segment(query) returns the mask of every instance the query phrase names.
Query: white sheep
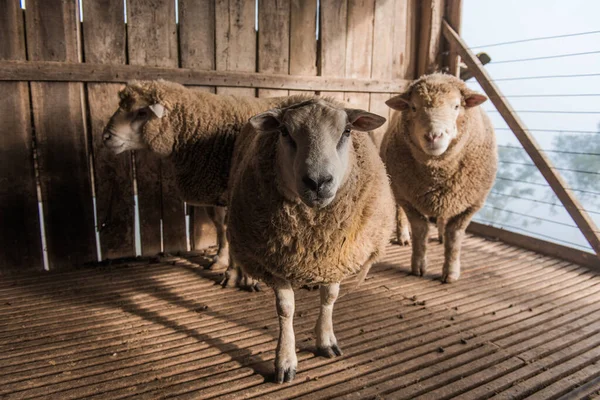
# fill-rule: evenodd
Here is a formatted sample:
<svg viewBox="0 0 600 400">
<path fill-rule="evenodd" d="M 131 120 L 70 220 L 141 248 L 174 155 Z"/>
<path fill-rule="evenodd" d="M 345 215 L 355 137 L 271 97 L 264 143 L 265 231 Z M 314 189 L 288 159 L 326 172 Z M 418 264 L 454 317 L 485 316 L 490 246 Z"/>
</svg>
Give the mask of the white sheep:
<svg viewBox="0 0 600 400">
<path fill-rule="evenodd" d="M 131 81 L 119 92 L 120 100 L 119 107 L 108 123 L 103 136 L 104 144 L 116 154 L 129 150 L 148 150 L 170 160 L 175 168 L 177 186 L 183 200 L 192 205 L 210 206 L 208 214 L 217 228 L 218 253 L 212 264 L 221 267 L 229 267 L 229 254 L 225 220 L 226 193 L 235 138 L 250 117 L 279 104 L 287 98 L 264 99 L 218 95 L 192 90 L 176 83 L 160 80 L 150 81 Z M 228 268 L 223 284 L 236 283 L 253 290 L 258 288 L 258 283 L 239 277 L 235 270 Z"/>
<path fill-rule="evenodd" d="M 436 217 L 445 248 L 445 259 L 443 269 L 442 281 L 449 283 L 460 278 L 460 249 L 465 230 L 474 214 L 482 207 L 495 179 L 497 167 L 497 151 L 494 130 L 486 113 L 478 105 L 487 100 L 485 96 L 471 90 L 459 79 L 450 75 L 431 74 L 414 81 L 404 94 L 393 97 L 385 103 L 402 113 L 394 115 L 382 143 L 381 154 L 391 178 L 393 191 L 398 203 L 406 213 L 411 224 L 413 246 L 411 264 L 412 274 L 423 276 L 427 270 L 426 251 L 429 224 L 427 217 Z"/>
<path fill-rule="evenodd" d="M 394 202 L 385 168 L 368 134 L 362 132 L 377 128 L 385 122 L 385 118 L 360 110 L 348 109 L 333 100 L 313 98 L 299 103 L 293 101 L 253 117 L 236 141 L 229 195 L 229 237 L 233 261 L 252 277 L 261 280 L 274 289 L 280 328 L 275 364 L 277 382 L 290 381 L 294 378 L 297 365 L 293 327 L 294 301 L 294 288 L 305 285 L 320 285 L 321 307 L 316 326 L 316 342 L 319 353 L 329 357 L 342 354 L 332 328 L 333 305 L 338 295 L 341 280 L 360 271 L 359 282 L 370 267 L 383 253 L 393 228 Z"/>
</svg>

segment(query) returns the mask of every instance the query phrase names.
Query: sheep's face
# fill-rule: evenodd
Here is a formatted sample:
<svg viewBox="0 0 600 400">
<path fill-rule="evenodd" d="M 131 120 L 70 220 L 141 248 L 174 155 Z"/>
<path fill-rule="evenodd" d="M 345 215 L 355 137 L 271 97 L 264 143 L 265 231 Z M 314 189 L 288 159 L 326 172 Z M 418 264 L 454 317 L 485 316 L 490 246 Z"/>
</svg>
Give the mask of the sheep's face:
<svg viewBox="0 0 600 400">
<path fill-rule="evenodd" d="M 131 110 L 127 110 L 121 107 L 112 116 L 104 130 L 103 137 L 103 142 L 106 147 L 110 149 L 113 153 L 118 154 L 128 150 L 140 150 L 148 147 L 143 139 L 142 132 L 142 127 L 149 121 L 154 118 L 161 118 L 164 113 L 164 108 L 159 104 L 149 105 Z"/>
<path fill-rule="evenodd" d="M 308 207 L 324 208 L 333 201 L 339 188 L 343 185 L 349 175 L 352 143 L 352 135 L 357 131 L 367 131 L 375 129 L 385 123 L 385 118 L 360 110 L 341 108 L 322 100 L 310 100 L 282 109 L 274 109 L 251 118 L 250 122 L 257 131 L 279 135 L 277 146 L 277 171 L 284 195 L 293 198 L 300 198 Z"/>
<path fill-rule="evenodd" d="M 452 142 L 459 134 L 458 123 L 466 108 L 477 106 L 488 98 L 482 95 L 467 89 L 460 90 L 454 85 L 434 85 L 430 86 L 426 82 L 416 86 L 406 93 L 392 98 L 386 102 L 391 108 L 405 112 L 405 118 L 408 122 L 408 133 L 412 142 L 426 154 L 433 156 L 440 156 L 444 154 Z"/>
</svg>

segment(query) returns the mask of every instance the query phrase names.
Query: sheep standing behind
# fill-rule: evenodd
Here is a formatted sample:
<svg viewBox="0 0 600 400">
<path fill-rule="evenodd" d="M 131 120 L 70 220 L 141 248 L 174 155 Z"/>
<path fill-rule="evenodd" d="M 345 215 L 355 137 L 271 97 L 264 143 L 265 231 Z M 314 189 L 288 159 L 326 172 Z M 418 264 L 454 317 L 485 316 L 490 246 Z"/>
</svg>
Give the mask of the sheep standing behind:
<svg viewBox="0 0 600 400">
<path fill-rule="evenodd" d="M 233 261 L 251 276 L 261 280 L 274 289 L 280 325 L 280 333 L 275 362 L 277 382 L 292 381 L 297 365 L 293 327 L 294 303 L 294 288 L 305 285 L 320 285 L 321 307 L 316 326 L 317 350 L 328 358 L 341 354 L 332 326 L 332 312 L 341 280 L 360 271 L 359 281 L 384 251 L 393 228 L 394 202 L 385 168 L 369 135 L 358 131 L 369 131 L 383 124 L 386 119 L 362 110 L 344 109 L 343 105 L 327 99 L 313 99 L 295 104 L 291 100 L 287 105 L 253 117 L 236 142 L 233 160 L 229 206 L 229 236 Z"/>
<path fill-rule="evenodd" d="M 411 84 L 405 93 L 394 97 L 386 102 L 390 107 L 401 112 L 393 117 L 382 143 L 381 154 L 391 178 L 393 191 L 397 202 L 407 214 L 411 226 L 413 246 L 411 264 L 412 274 L 424 276 L 427 268 L 426 253 L 429 226 L 427 217 L 437 217 L 439 230 L 443 235 L 445 254 L 442 282 L 454 282 L 460 277 L 460 249 L 465 230 L 474 214 L 482 207 L 495 179 L 497 167 L 497 149 L 493 128 L 487 115 L 478 105 L 488 99 L 484 96 L 468 89 L 464 82 L 450 75 L 432 74 L 420 78 Z"/>
<path fill-rule="evenodd" d="M 104 144 L 116 154 L 129 150 L 148 150 L 163 157 L 167 157 L 174 165 L 177 186 L 183 200 L 192 205 L 203 206 L 216 206 L 208 209 L 208 214 L 216 225 L 219 250 L 213 264 L 223 267 L 229 267 L 229 251 L 226 237 L 225 208 L 227 198 L 225 194 L 227 187 L 235 138 L 250 117 L 279 104 L 287 98 L 277 98 L 263 99 L 218 95 L 192 90 L 173 82 L 158 80 L 154 81 L 132 81 L 119 93 L 120 101 L 119 107 L 108 123 L 104 133 Z M 251 289 L 259 288 L 256 282 L 238 279 L 235 270 L 229 269 L 224 283 L 245 283 Z"/>
</svg>

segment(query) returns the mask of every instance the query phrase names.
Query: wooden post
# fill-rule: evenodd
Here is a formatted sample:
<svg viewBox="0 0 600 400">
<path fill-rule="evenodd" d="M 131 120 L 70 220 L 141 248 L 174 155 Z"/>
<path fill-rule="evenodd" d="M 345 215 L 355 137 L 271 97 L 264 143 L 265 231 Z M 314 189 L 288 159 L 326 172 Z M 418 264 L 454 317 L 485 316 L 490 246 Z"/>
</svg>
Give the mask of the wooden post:
<svg viewBox="0 0 600 400">
<path fill-rule="evenodd" d="M 122 85 L 117 83 L 88 83 L 87 88 L 93 150 L 98 227 L 103 258 L 116 258 L 135 255 L 133 178 L 132 173 L 131 156 L 129 152 L 116 156 L 103 146 L 102 134 L 108 120 L 118 106 L 118 92 Z M 83 29 L 85 62 L 107 64 L 126 64 L 125 43 L 126 39 L 123 15 L 123 0 L 112 0 L 101 2 L 94 0 L 83 0 L 83 5 L 86 15 L 82 25 Z"/>
<path fill-rule="evenodd" d="M 42 270 L 42 249 L 40 234 L 33 155 L 29 89 L 27 82 L 0 82 L 0 118 L 2 122 L 0 129 L 0 193 L 0 269 L 28 270 Z M 2 0 L 0 7 L 0 60 L 25 60 L 26 56 L 23 14 L 18 2 L 13 0 Z"/>
<path fill-rule="evenodd" d="M 508 102 L 475 55 L 469 49 L 460 36 L 444 20 L 443 25 L 443 34 L 449 42 L 455 45 L 459 54 L 504 119 L 546 180 L 600 259 L 600 238 L 598 229 L 583 207 L 572 193 L 564 188 L 567 187 L 561 176 L 555 170 L 549 158 L 542 153 L 538 144 L 534 137 L 530 135 L 525 125 L 511 107 Z"/>
<path fill-rule="evenodd" d="M 460 35 L 462 8 L 462 0 L 446 0 L 446 12 L 445 10 L 446 19 L 451 27 Z M 459 77 L 460 71 L 459 65 L 460 59 L 453 43 L 448 43 L 448 46 L 445 46 L 449 54 L 445 58 L 445 63 L 448 68 L 450 74 Z"/>
<path fill-rule="evenodd" d="M 347 18 L 347 1 L 329 0 L 321 0 L 320 5 L 320 75 L 324 77 L 336 77 L 344 75 L 346 54 Z M 343 92 L 328 92 L 327 95 L 343 102 L 344 97 Z"/>
<path fill-rule="evenodd" d="M 258 64 L 257 68 L 258 72 L 285 74 L 289 74 L 290 45 L 290 0 L 260 0 L 258 7 Z M 259 97 L 271 97 L 286 96 L 289 94 L 288 90 L 259 89 L 258 92 Z"/>
<path fill-rule="evenodd" d="M 317 74 L 317 51 L 316 28 L 317 0 L 291 0 L 290 39 L 290 50 L 289 72 L 291 75 L 314 76 Z M 307 94 L 314 94 L 314 91 L 289 91 L 290 95 L 306 93 Z"/>
<path fill-rule="evenodd" d="M 442 46 L 441 41 L 441 27 L 445 10 L 445 0 L 421 0 L 421 28 L 419 38 L 418 63 L 417 66 L 417 77 L 434 72 L 439 70 L 441 66 L 441 58 L 440 58 Z"/>
</svg>

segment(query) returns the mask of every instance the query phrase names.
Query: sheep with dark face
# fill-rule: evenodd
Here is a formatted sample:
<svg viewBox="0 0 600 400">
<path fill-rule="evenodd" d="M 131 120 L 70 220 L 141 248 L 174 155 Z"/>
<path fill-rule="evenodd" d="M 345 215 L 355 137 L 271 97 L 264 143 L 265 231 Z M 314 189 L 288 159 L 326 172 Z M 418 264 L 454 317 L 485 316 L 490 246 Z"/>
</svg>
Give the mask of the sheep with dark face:
<svg viewBox="0 0 600 400">
<path fill-rule="evenodd" d="M 207 212 L 217 227 L 217 238 L 219 249 L 213 265 L 229 267 L 229 254 L 225 221 L 227 197 L 226 193 L 235 138 L 250 117 L 287 101 L 287 97 L 264 99 L 218 95 L 193 90 L 176 83 L 159 80 L 154 81 L 132 81 L 119 93 L 120 99 L 119 107 L 107 125 L 103 137 L 105 146 L 117 154 L 129 150 L 147 150 L 169 159 L 175 167 L 176 181 L 182 199 L 191 205 L 212 206 Z M 229 269 L 224 282 L 237 283 L 252 289 L 258 288 L 257 282 L 243 279 L 233 269 Z"/>
<path fill-rule="evenodd" d="M 405 93 L 394 97 L 386 102 L 391 108 L 402 112 L 394 115 L 382 143 L 381 154 L 391 178 L 393 191 L 397 202 L 407 214 L 411 226 L 413 243 L 411 266 L 414 275 L 424 275 L 427 269 L 426 250 L 429 223 L 427 217 L 436 217 L 445 248 L 445 257 L 442 280 L 448 283 L 460 278 L 460 249 L 465 230 L 474 214 L 482 207 L 495 179 L 497 167 L 497 151 L 494 130 L 487 115 L 479 105 L 488 98 L 469 89 L 464 82 L 450 75 L 434 74 L 422 77 L 411 84 Z"/>
<path fill-rule="evenodd" d="M 280 334 L 275 363 L 277 382 L 291 381 L 295 374 L 297 363 L 293 328 L 294 288 L 306 285 L 321 285 L 321 307 L 316 327 L 316 340 L 319 353 L 329 357 L 342 354 L 332 328 L 333 305 L 338 295 L 340 282 L 350 275 L 360 273 L 359 282 L 373 263 L 383 254 L 393 227 L 394 203 L 387 174 L 375 146 L 366 132 L 382 125 L 386 119 L 362 110 L 345 109 L 343 105 L 328 99 L 314 99 L 299 103 L 291 101 L 277 108 L 253 117 L 236 141 L 229 194 L 229 235 L 232 261 L 251 276 L 264 282 L 274 289 L 280 325 Z"/>
</svg>

